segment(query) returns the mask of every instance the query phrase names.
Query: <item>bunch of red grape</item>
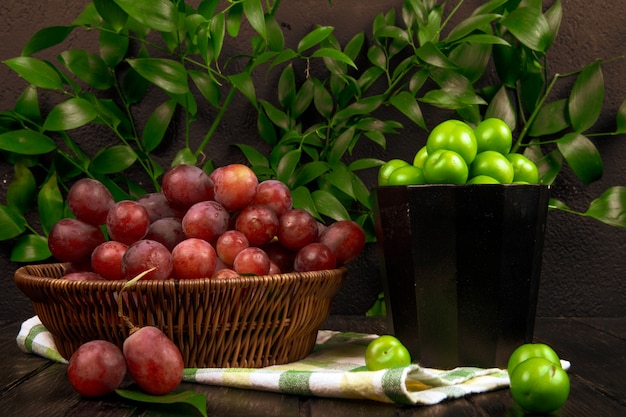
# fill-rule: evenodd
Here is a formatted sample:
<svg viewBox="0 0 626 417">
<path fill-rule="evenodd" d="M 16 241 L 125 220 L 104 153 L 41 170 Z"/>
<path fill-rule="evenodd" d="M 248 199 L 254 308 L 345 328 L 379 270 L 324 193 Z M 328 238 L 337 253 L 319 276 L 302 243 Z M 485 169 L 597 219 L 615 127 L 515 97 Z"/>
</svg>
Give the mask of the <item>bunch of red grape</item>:
<svg viewBox="0 0 626 417">
<path fill-rule="evenodd" d="M 347 220 L 337 221 L 327 226 L 318 221 L 307 211 L 293 207 L 290 189 L 278 180 L 259 181 L 251 168 L 241 164 L 231 164 L 217 168 L 209 175 L 199 167 L 182 164 L 169 169 L 163 176 L 161 192 L 144 195 L 136 201 L 126 200 L 115 202 L 111 194 L 103 184 L 93 179 L 81 179 L 72 186 L 67 197 L 69 207 L 75 218 L 63 218 L 49 231 L 48 244 L 52 255 L 60 261 L 69 263 L 65 277 L 69 279 L 131 279 L 145 270 L 156 268 L 143 279 L 162 279 L 221 278 L 331 269 L 344 265 L 359 255 L 365 244 L 365 233 L 357 223 Z"/>
</svg>

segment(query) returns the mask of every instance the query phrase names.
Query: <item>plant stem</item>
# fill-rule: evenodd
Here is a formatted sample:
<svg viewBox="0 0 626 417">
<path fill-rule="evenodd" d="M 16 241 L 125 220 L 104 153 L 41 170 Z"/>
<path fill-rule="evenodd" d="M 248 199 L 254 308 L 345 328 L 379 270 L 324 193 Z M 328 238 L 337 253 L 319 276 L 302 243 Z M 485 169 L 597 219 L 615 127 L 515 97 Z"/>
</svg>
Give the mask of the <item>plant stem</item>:
<svg viewBox="0 0 626 417">
<path fill-rule="evenodd" d="M 235 95 L 236 91 L 236 87 L 231 87 L 216 117 L 213 121 L 208 131 L 204 137 L 198 148 L 194 153 L 196 157 L 200 156 L 204 151 L 210 140 L 215 132 L 226 112 Z"/>
</svg>

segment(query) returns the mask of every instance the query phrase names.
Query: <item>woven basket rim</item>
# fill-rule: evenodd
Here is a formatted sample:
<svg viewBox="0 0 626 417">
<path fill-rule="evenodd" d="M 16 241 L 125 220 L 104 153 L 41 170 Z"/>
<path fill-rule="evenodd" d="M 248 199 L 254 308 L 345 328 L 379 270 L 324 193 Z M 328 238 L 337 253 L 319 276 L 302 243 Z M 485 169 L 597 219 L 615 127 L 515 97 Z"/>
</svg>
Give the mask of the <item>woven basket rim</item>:
<svg viewBox="0 0 626 417">
<path fill-rule="evenodd" d="M 131 287 L 138 289 L 148 289 L 155 286 L 173 286 L 182 290 L 203 287 L 219 288 L 260 287 L 297 280 L 302 281 L 318 280 L 346 274 L 348 269 L 344 266 L 335 269 L 327 270 L 292 272 L 279 274 L 252 276 L 254 275 L 220 279 L 207 278 L 179 279 L 171 278 L 163 280 L 139 280 Z M 21 283 L 52 288 L 62 286 L 77 287 L 87 289 L 98 289 L 121 290 L 128 281 L 124 280 L 62 280 L 62 275 L 54 276 L 35 275 L 33 270 L 48 268 L 63 271 L 67 264 L 63 263 L 49 263 L 47 264 L 26 265 L 17 269 L 14 274 L 14 280 L 17 285 Z"/>
</svg>

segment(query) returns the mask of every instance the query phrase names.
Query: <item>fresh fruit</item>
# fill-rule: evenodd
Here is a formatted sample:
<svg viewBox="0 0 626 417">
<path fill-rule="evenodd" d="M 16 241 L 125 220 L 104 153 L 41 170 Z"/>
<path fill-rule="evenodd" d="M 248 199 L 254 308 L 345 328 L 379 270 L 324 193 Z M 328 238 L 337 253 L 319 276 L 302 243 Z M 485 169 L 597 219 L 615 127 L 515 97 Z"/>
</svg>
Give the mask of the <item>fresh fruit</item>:
<svg viewBox="0 0 626 417">
<path fill-rule="evenodd" d="M 353 260 L 361 253 L 364 248 L 366 240 L 366 236 L 362 228 L 356 222 L 348 220 L 337 221 L 328 226 L 320 236 L 318 241 L 329 248 L 335 256 L 337 265 L 343 265 Z"/>
<path fill-rule="evenodd" d="M 423 169 L 413 165 L 407 165 L 398 168 L 391 173 L 387 181 L 387 185 L 413 185 L 424 184 L 426 181 L 424 175 Z"/>
<path fill-rule="evenodd" d="M 477 141 L 473 129 L 467 124 L 458 120 L 451 119 L 442 122 L 432 129 L 427 139 L 426 144 L 428 154 L 431 155 L 438 150 L 443 150 L 454 151 L 463 158 L 467 165 L 471 164 L 477 153 Z"/>
<path fill-rule="evenodd" d="M 242 275 L 268 275 L 270 268 L 270 260 L 267 254 L 261 249 L 257 247 L 249 247 L 240 251 L 235 258 L 233 262 L 233 270 Z"/>
<path fill-rule="evenodd" d="M 236 219 L 235 228 L 244 234 L 252 246 L 260 246 L 269 242 L 275 237 L 279 227 L 279 219 L 274 210 L 268 206 L 259 204 L 250 204 L 240 211 Z"/>
<path fill-rule="evenodd" d="M 214 185 L 211 179 L 201 168 L 192 165 L 182 164 L 170 168 L 164 175 L 162 181 L 162 191 L 165 196 L 172 206 L 186 209 L 199 202 L 213 199 L 214 195 Z"/>
<path fill-rule="evenodd" d="M 502 184 L 507 184 L 512 183 L 514 176 L 514 170 L 512 165 L 509 161 L 506 156 L 498 152 L 489 150 L 480 153 L 476 156 L 469 168 L 469 178 L 472 178 L 481 175 L 492 177 Z"/>
<path fill-rule="evenodd" d="M 463 184 L 467 181 L 469 173 L 469 169 L 467 164 L 463 157 L 454 151 L 441 149 L 433 152 L 429 152 L 429 156 L 425 162 L 423 170 L 425 181 L 430 184 Z"/>
<path fill-rule="evenodd" d="M 562 367 L 543 357 L 533 357 L 523 361 L 516 366 L 510 374 L 510 391 L 513 398 L 523 409 L 535 413 L 550 413 L 560 408 L 567 400 L 570 390 L 570 383 L 568 374 Z"/>
<path fill-rule="evenodd" d="M 313 242 L 300 249 L 297 253 L 294 260 L 294 270 L 299 272 L 321 270 L 330 269 L 334 269 L 337 265 L 336 257 L 331 249 L 319 242 Z"/>
<path fill-rule="evenodd" d="M 129 245 L 142 239 L 146 234 L 150 225 L 150 220 L 148 212 L 142 205 L 135 201 L 129 200 L 124 200 L 115 204 L 109 211 L 107 216 L 106 225 L 110 239 L 118 241 Z"/>
<path fill-rule="evenodd" d="M 365 363 L 368 371 L 376 371 L 389 368 L 409 365 L 411 362 L 410 354 L 407 348 L 395 337 L 391 335 L 383 335 L 376 338 L 369 343 L 365 352 Z"/>
<path fill-rule="evenodd" d="M 219 203 L 215 201 L 203 201 L 195 204 L 188 209 L 182 220 L 182 225 L 184 233 L 187 238 L 197 238 L 205 240 L 212 243 L 216 242 L 217 238 L 228 229 L 229 221 L 230 216 L 226 209 Z"/>
<path fill-rule="evenodd" d="M 76 218 L 92 225 L 97 226 L 105 224 L 108 212 L 115 202 L 110 192 L 103 184 L 96 180 L 88 178 L 83 178 L 74 183 L 70 189 L 67 196 L 68 206 Z"/>
<path fill-rule="evenodd" d="M 477 151 L 478 153 L 489 150 L 498 152 L 503 155 L 507 155 L 510 151 L 512 144 L 512 133 L 510 127 L 503 120 L 496 118 L 486 118 L 475 127 L 474 132 L 477 144 Z"/>
<path fill-rule="evenodd" d="M 292 198 L 291 193 L 287 185 L 280 181 L 276 180 L 265 180 L 258 184 L 255 195 L 252 201 L 252 204 L 258 204 L 268 206 L 275 212 L 277 216 L 281 216 L 283 213 L 292 208 Z"/>
<path fill-rule="evenodd" d="M 96 226 L 91 225 L 80 220 L 72 218 L 65 218 L 58 221 L 51 229 L 48 238 L 48 246 L 51 253 L 58 260 L 64 262 L 73 262 L 78 263 L 90 261 L 91 254 L 96 247 L 105 241 L 105 237 L 102 231 Z"/>
<path fill-rule="evenodd" d="M 539 181 L 539 176 L 538 169 L 535 163 L 525 156 L 518 153 L 512 153 L 506 156 L 513 168 L 514 172 L 513 182 L 520 182 L 532 184 L 537 184 Z"/>
<path fill-rule="evenodd" d="M 162 244 L 158 242 L 150 240 L 141 240 L 129 246 L 124 255 L 122 261 L 122 269 L 125 279 L 131 279 L 141 273 L 152 268 L 156 269 L 145 275 L 144 279 L 148 279 L 161 280 L 170 278 L 173 268 L 173 262 L 171 252 Z"/>
<path fill-rule="evenodd" d="M 227 230 L 217 239 L 216 248 L 215 248 L 218 256 L 226 266 L 232 266 L 235 258 L 242 250 L 250 246 L 249 241 L 243 233 L 237 230 Z"/>
<path fill-rule="evenodd" d="M 94 249 L 91 255 L 91 266 L 92 270 L 104 278 L 110 280 L 119 280 L 125 278 L 122 269 L 122 259 L 128 247 L 126 244 L 116 241 L 105 241 Z"/>
<path fill-rule="evenodd" d="M 409 165 L 409 163 L 401 159 L 393 159 L 386 162 L 380 166 L 378 173 L 377 181 L 379 186 L 383 186 L 388 185 L 388 180 L 391 173 L 400 167 Z"/>
<path fill-rule="evenodd" d="M 414 157 L 413 161 L 413 165 L 419 168 L 423 168 L 425 162 L 428 157 L 428 151 L 426 146 L 423 146 L 416 154 Z"/>
<path fill-rule="evenodd" d="M 255 173 L 248 167 L 242 164 L 232 164 L 220 167 L 212 172 L 210 177 L 214 184 L 214 199 L 225 207 L 229 211 L 239 211 L 251 203 L 255 196 L 257 188 L 259 183 Z"/>
<path fill-rule="evenodd" d="M 307 211 L 300 209 L 290 209 L 280 216 L 277 232 L 278 239 L 285 248 L 292 250 L 297 250 L 317 240 L 318 236 L 318 227 L 316 219 Z"/>
<path fill-rule="evenodd" d="M 217 261 L 217 255 L 212 245 L 205 240 L 194 238 L 188 238 L 176 245 L 172 251 L 172 277 L 179 279 L 189 279 L 210 277 L 213 273 L 215 269 Z"/>
<path fill-rule="evenodd" d="M 127 372 L 126 362 L 121 350 L 118 346 L 108 341 L 100 340 L 93 340 L 83 344 L 74 352 L 70 358 L 67 369 L 67 374 L 71 385 L 78 393 L 86 397 L 100 397 L 114 392 L 121 384 Z"/>
<path fill-rule="evenodd" d="M 141 389 L 150 394 L 157 395 L 163 395 L 169 393 L 181 383 L 183 377 L 184 365 L 182 354 L 176 345 L 158 328 L 151 326 L 146 326 L 130 332 L 123 344 L 123 353 L 128 373 Z"/>
<path fill-rule="evenodd" d="M 557 366 L 561 366 L 559 357 L 555 351 L 548 345 L 541 343 L 528 343 L 519 346 L 513 351 L 509 358 L 507 365 L 507 370 L 510 375 L 518 364 L 528 359 L 536 357 L 541 357 L 548 360 Z"/>
</svg>

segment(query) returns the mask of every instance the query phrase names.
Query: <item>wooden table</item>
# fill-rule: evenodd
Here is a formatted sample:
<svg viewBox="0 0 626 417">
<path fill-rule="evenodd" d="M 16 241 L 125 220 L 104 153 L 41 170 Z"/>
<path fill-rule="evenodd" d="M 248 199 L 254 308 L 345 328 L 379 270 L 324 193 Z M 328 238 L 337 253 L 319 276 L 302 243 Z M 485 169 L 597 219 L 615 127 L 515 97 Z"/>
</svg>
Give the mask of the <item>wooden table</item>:
<svg viewBox="0 0 626 417">
<path fill-rule="evenodd" d="M 554 347 L 563 358 L 571 361 L 571 392 L 569 400 L 555 415 L 562 417 L 579 416 L 602 417 L 626 415 L 626 318 L 542 318 L 537 321 L 535 338 Z M 84 399 L 74 392 L 65 376 L 66 365 L 52 362 L 40 357 L 23 353 L 18 349 L 15 340 L 19 327 L 19 323 L 0 327 L 0 415 L 32 417 L 39 416 L 112 416 L 196 416 L 198 412 L 184 407 L 154 407 L 122 400 L 114 394 L 103 399 Z M 303 397 L 184 383 L 181 388 L 189 389 L 206 394 L 208 415 L 213 417 L 228 416 L 330 417 L 339 416 L 388 417 L 449 416 L 513 417 L 525 415 L 514 403 L 507 389 L 470 396 L 432 406 L 403 407 L 374 402 Z M 384 324 L 381 320 L 356 317 L 331 317 L 325 326 L 336 330 L 378 333 L 384 332 Z"/>
</svg>

